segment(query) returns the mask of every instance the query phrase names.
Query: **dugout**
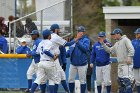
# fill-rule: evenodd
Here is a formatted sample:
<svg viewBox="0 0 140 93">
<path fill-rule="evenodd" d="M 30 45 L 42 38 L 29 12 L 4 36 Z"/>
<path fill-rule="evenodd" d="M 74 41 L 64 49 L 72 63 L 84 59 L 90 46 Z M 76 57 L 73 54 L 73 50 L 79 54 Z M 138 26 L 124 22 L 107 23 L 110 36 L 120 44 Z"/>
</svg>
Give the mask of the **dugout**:
<svg viewBox="0 0 140 93">
<path fill-rule="evenodd" d="M 138 6 L 119 6 L 115 7 L 103 7 L 103 12 L 105 16 L 105 30 L 107 34 L 107 36 L 111 41 L 111 42 L 114 40 L 111 40 L 110 34 L 112 30 L 113 32 L 114 28 L 118 27 L 122 29 L 123 30 L 123 34 L 126 34 L 131 40 L 135 38 L 134 31 L 138 28 L 140 27 L 140 7 Z M 111 78 L 113 83 L 112 84 L 112 92 L 115 93 L 116 93 L 118 88 L 116 87 L 118 86 L 117 83 L 117 62 L 112 62 L 114 63 L 110 66 L 112 67 L 111 72 Z"/>
</svg>

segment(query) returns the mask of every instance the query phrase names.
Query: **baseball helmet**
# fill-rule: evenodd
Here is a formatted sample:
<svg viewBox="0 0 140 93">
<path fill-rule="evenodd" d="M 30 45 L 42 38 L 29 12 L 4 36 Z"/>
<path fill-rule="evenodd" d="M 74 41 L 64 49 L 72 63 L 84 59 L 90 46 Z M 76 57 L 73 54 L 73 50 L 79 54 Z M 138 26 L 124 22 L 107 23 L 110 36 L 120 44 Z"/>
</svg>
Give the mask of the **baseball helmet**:
<svg viewBox="0 0 140 93">
<path fill-rule="evenodd" d="M 140 34 L 140 28 L 139 28 L 133 33 L 137 34 Z"/>
</svg>

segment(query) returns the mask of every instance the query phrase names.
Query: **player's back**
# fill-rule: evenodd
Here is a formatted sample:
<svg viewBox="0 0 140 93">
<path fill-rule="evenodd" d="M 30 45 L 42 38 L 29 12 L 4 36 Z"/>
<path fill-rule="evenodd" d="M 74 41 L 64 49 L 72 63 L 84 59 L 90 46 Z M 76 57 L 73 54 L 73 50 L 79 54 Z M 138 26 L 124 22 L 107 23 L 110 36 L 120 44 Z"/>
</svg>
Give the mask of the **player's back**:
<svg viewBox="0 0 140 93">
<path fill-rule="evenodd" d="M 48 56 L 44 53 L 44 51 L 48 51 L 53 54 L 54 54 L 54 50 L 53 52 L 54 48 L 52 42 L 50 40 L 46 39 L 47 40 L 43 40 L 40 42 L 36 52 L 39 54 L 40 54 L 40 61 L 52 60 L 52 58 Z"/>
</svg>

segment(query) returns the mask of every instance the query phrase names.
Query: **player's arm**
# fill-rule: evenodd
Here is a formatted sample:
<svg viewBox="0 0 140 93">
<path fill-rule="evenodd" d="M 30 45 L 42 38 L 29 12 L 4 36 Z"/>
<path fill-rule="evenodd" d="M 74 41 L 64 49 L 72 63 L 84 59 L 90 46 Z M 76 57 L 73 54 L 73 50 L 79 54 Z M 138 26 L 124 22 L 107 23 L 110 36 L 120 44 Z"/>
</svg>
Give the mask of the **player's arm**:
<svg viewBox="0 0 140 93">
<path fill-rule="evenodd" d="M 93 68 L 93 64 L 95 63 L 96 52 L 95 51 L 95 44 L 92 49 L 92 51 L 90 57 L 90 67 Z"/>
<path fill-rule="evenodd" d="M 87 39 L 83 42 L 85 43 L 81 43 L 79 40 L 77 43 L 78 48 L 84 52 L 87 52 L 89 49 L 90 45 L 90 41 L 91 40 Z"/>
<path fill-rule="evenodd" d="M 58 57 L 58 55 L 54 54 L 52 54 L 49 50 L 45 50 L 44 53 L 48 56 L 54 59 L 55 61 Z"/>
<path fill-rule="evenodd" d="M 21 54 L 24 48 L 23 46 L 19 46 L 16 50 L 17 55 L 18 54 Z"/>
<path fill-rule="evenodd" d="M 2 52 L 5 53 L 9 52 L 8 51 L 8 47 L 7 40 L 4 41 L 6 42 L 3 42 Z"/>
</svg>

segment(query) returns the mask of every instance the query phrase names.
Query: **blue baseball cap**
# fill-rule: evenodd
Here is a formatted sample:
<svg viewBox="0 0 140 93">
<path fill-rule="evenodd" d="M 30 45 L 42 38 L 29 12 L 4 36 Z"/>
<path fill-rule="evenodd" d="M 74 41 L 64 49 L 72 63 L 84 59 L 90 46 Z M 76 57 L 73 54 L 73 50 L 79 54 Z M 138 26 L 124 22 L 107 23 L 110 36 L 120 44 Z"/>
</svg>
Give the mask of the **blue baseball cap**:
<svg viewBox="0 0 140 93">
<path fill-rule="evenodd" d="M 51 31 L 47 29 L 42 32 L 43 37 L 45 37 L 51 35 Z"/>
<path fill-rule="evenodd" d="M 60 29 L 59 25 L 57 24 L 52 24 L 50 28 L 51 32 L 52 31 L 56 29 Z"/>
<path fill-rule="evenodd" d="M 102 31 L 100 32 L 99 32 L 98 36 L 101 37 L 107 36 L 106 35 L 106 33 Z"/>
<path fill-rule="evenodd" d="M 117 29 L 114 29 L 112 33 L 115 34 L 122 34 L 122 30 L 119 28 L 115 28 Z"/>
<path fill-rule="evenodd" d="M 31 34 L 30 32 L 30 35 L 39 35 L 39 34 L 38 30 L 33 30 Z"/>
<path fill-rule="evenodd" d="M 85 32 L 86 30 L 84 26 L 79 26 L 77 29 L 78 32 Z"/>
<path fill-rule="evenodd" d="M 137 34 L 140 34 L 140 28 L 139 28 L 133 33 Z"/>
</svg>

